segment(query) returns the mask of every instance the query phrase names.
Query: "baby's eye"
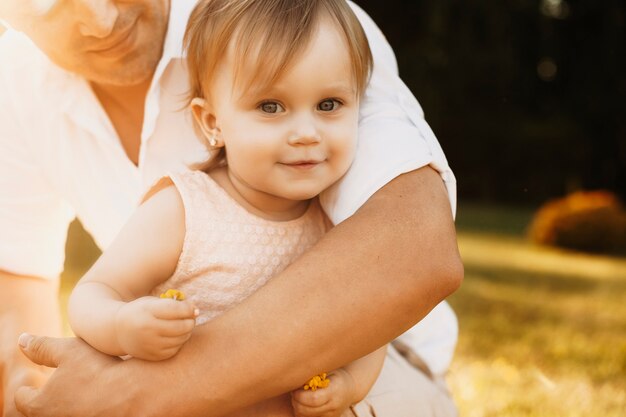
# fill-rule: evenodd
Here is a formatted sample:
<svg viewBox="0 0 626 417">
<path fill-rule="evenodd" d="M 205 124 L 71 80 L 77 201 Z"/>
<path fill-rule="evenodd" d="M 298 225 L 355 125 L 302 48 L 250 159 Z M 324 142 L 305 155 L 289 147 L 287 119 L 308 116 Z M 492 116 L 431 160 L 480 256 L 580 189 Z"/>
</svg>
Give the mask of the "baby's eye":
<svg viewBox="0 0 626 417">
<path fill-rule="evenodd" d="M 260 104 L 258 108 L 264 113 L 273 114 L 284 112 L 285 110 L 282 105 L 276 102 L 265 102 Z"/>
<path fill-rule="evenodd" d="M 325 112 L 330 112 L 336 110 L 340 107 L 342 103 L 335 99 L 325 99 L 318 104 L 318 110 Z"/>
</svg>

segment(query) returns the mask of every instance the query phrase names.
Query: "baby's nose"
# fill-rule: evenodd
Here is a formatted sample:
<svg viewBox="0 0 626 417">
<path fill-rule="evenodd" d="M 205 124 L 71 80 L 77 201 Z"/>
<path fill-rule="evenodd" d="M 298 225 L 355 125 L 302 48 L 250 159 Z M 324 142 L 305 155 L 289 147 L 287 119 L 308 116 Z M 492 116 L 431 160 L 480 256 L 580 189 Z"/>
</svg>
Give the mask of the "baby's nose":
<svg viewBox="0 0 626 417">
<path fill-rule="evenodd" d="M 299 118 L 289 138 L 289 144 L 294 145 L 309 145 L 321 142 L 321 135 L 313 117 L 305 117 L 307 116 Z"/>
</svg>

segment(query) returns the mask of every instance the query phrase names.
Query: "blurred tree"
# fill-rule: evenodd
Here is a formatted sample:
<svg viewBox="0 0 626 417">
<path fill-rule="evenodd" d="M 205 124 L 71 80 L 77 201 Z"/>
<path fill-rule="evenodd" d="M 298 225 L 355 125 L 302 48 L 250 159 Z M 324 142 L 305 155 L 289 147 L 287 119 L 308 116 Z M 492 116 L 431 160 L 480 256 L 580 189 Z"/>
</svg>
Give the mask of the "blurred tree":
<svg viewBox="0 0 626 417">
<path fill-rule="evenodd" d="M 579 188 L 608 188 L 626 196 L 626 41 L 625 32 L 626 2 L 618 0 L 504 0 L 497 2 L 485 0 L 396 0 L 379 1 L 356 0 L 372 16 L 384 31 L 397 54 L 401 75 L 422 103 L 428 119 L 439 138 L 457 175 L 460 198 L 526 204 L 534 204 Z"/>
</svg>

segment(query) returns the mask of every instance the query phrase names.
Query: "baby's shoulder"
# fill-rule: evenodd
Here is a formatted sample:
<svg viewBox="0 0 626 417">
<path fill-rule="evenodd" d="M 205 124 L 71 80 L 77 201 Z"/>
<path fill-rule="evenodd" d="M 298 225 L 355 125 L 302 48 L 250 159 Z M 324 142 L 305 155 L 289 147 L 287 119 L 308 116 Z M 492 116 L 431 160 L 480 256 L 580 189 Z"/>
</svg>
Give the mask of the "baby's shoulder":
<svg viewBox="0 0 626 417">
<path fill-rule="evenodd" d="M 170 176 L 164 176 L 151 186 L 148 189 L 141 200 L 141 204 L 142 204 L 153 198 L 155 198 L 158 193 L 159 197 L 157 198 L 174 198 L 175 193 L 180 199 L 180 196 Z"/>
<path fill-rule="evenodd" d="M 164 177 L 150 188 L 143 198 L 139 209 L 143 211 L 146 215 L 153 216 L 157 218 L 177 220 L 178 219 L 184 219 L 185 211 L 184 204 L 180 193 L 170 177 Z"/>
<path fill-rule="evenodd" d="M 174 214 L 196 217 L 198 212 L 202 213 L 216 205 L 220 205 L 219 193 L 214 182 L 209 177 L 206 173 L 199 171 L 185 171 L 181 172 L 169 173 L 161 178 L 148 189 L 141 201 L 142 206 L 146 204 L 157 206 L 158 204 L 160 210 L 166 210 Z"/>
</svg>

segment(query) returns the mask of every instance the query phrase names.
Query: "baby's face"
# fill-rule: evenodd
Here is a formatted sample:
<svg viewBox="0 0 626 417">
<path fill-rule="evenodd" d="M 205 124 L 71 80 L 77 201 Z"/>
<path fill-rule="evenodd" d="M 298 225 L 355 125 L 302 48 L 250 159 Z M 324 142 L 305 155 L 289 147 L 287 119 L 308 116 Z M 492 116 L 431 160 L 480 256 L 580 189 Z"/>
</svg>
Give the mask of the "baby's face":
<svg viewBox="0 0 626 417">
<path fill-rule="evenodd" d="M 307 200 L 317 195 L 341 178 L 351 165 L 356 149 L 359 101 L 346 42 L 337 29 L 330 23 L 322 23 L 307 49 L 294 62 L 285 73 L 265 91 L 243 93 L 234 86 L 232 59 L 228 56 L 216 75 L 211 93 L 215 101 L 212 112 L 226 148 L 227 162 L 234 185 L 249 196 L 297 201 Z"/>
<path fill-rule="evenodd" d="M 0 0 L 0 17 L 7 20 L 9 24 L 28 35 L 33 41 L 51 60 L 64 69 L 97 83 L 119 85 L 133 85 L 149 79 L 152 75 L 160 58 L 168 22 L 170 0 L 136 0 L 130 1 L 114 0 Z"/>
</svg>

